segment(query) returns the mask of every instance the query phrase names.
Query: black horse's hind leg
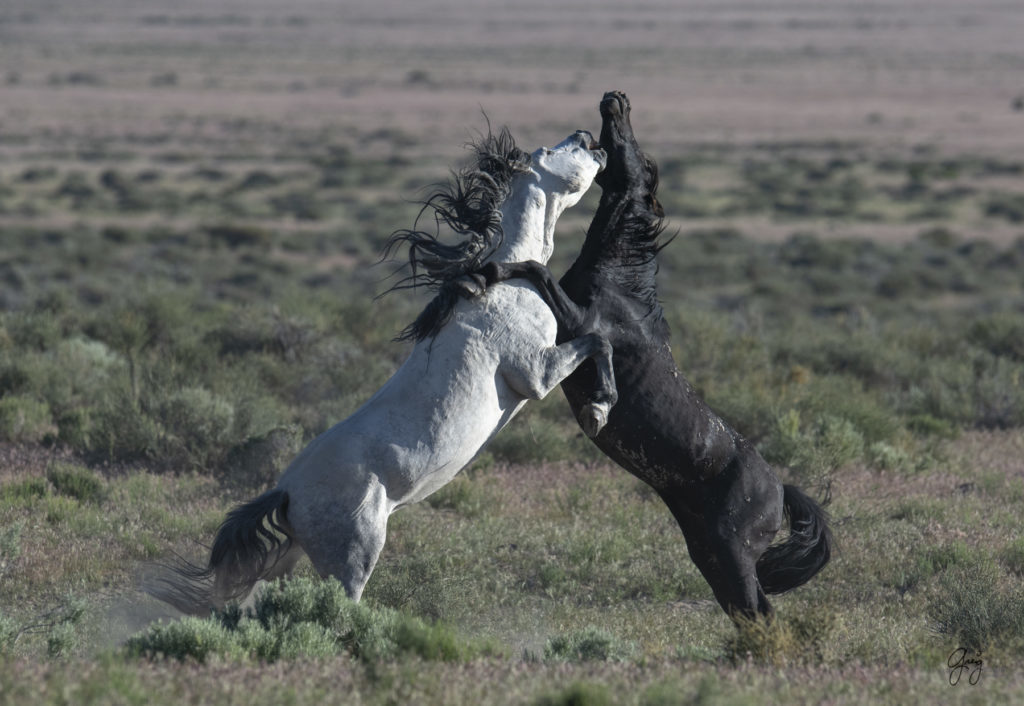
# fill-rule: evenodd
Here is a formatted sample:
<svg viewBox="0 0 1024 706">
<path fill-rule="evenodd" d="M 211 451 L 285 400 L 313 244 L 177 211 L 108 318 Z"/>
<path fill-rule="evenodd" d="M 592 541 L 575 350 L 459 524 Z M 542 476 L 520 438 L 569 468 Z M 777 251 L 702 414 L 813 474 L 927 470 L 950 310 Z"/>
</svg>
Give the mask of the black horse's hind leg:
<svg viewBox="0 0 1024 706">
<path fill-rule="evenodd" d="M 746 442 L 741 442 L 733 460 L 717 479 L 715 493 L 720 499 L 716 513 L 705 515 L 712 541 L 713 551 L 730 595 L 730 606 L 723 605 L 727 612 L 736 611 L 744 617 L 771 616 L 772 609 L 758 580 L 756 564 L 778 530 L 782 520 L 782 499 L 781 486 L 768 464 Z"/>
<path fill-rule="evenodd" d="M 736 537 L 722 536 L 732 534 L 731 528 L 721 526 L 722 515 L 712 508 L 704 515 L 693 514 L 683 505 L 683 501 L 673 498 L 664 498 L 683 531 L 689 555 L 710 586 L 717 601 L 725 612 L 735 619 L 738 615 L 749 619 L 758 616 L 771 617 L 774 612 L 756 578 L 756 557 L 749 547 L 735 541 Z"/>
<path fill-rule="evenodd" d="M 780 487 L 770 468 L 751 447 L 742 442 L 731 462 L 702 488 L 702 497 L 695 499 L 689 493 L 669 492 L 661 494 L 683 531 L 691 557 L 711 587 L 717 600 L 725 612 L 734 618 L 773 617 L 774 611 L 758 579 L 756 564 L 778 530 L 782 520 Z"/>
<path fill-rule="evenodd" d="M 686 534 L 688 553 L 711 587 L 716 599 L 725 612 L 732 616 L 739 615 L 750 618 L 757 615 L 768 616 L 773 615 L 773 609 L 755 579 L 751 582 L 751 575 L 743 571 L 744 560 L 737 561 L 737 557 L 731 553 L 722 554 L 711 549 L 712 540 L 707 539 L 707 533 L 701 533 L 701 537 L 693 536 Z"/>
<path fill-rule="evenodd" d="M 721 580 L 722 586 L 714 592 L 724 610 L 732 617 L 754 618 L 758 616 L 771 617 L 773 610 L 758 582 L 756 575 L 756 556 L 737 532 L 719 530 L 713 551 Z M 727 532 L 730 537 L 723 537 Z"/>
</svg>

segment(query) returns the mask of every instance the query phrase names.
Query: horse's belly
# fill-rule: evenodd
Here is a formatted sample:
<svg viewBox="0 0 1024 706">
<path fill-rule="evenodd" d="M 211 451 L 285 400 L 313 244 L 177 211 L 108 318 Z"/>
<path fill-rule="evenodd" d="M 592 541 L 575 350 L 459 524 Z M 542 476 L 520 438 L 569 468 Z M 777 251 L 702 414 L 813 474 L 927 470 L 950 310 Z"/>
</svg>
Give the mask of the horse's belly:
<svg viewBox="0 0 1024 706">
<path fill-rule="evenodd" d="M 384 485 L 392 509 L 421 500 L 451 481 L 516 414 L 526 401 L 509 387 L 499 370 L 507 350 L 514 346 L 538 349 L 554 343 L 554 318 L 533 291 L 501 285 L 504 289 L 482 308 L 461 302 L 452 321 L 432 340 L 420 342 L 392 378 L 352 416 L 329 429 L 303 452 L 281 480 L 288 485 L 313 484 L 329 495 L 346 497 L 374 477 Z"/>
<path fill-rule="evenodd" d="M 609 415 L 608 423 L 594 441 L 601 450 L 627 470 L 656 488 L 662 489 L 679 484 L 704 481 L 717 475 L 735 454 L 736 434 L 696 394 L 676 366 L 667 348 L 630 348 L 627 344 L 615 347 L 614 361 L 619 398 Z M 573 374 L 562 386 L 574 413 L 586 402 L 593 382 L 588 376 Z"/>
</svg>

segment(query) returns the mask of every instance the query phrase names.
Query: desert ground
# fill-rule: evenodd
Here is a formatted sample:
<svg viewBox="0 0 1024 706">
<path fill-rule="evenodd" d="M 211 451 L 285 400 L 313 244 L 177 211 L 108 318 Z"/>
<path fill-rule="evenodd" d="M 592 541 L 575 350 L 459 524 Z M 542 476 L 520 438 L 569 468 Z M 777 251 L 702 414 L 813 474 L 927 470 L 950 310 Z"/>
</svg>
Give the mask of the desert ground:
<svg viewBox="0 0 1024 706">
<path fill-rule="evenodd" d="M 0 5 L 0 703 L 371 703 L 679 704 L 688 703 L 1015 703 L 1024 696 L 1024 215 L 1024 5 L 992 1 L 567 2 L 246 0 L 7 0 Z M 612 88 L 629 94 L 637 138 L 659 165 L 669 244 L 659 255 L 659 289 L 679 366 L 701 394 L 779 470 L 828 505 L 839 552 L 810 584 L 774 599 L 779 621 L 736 629 L 714 601 L 670 515 L 652 491 L 603 458 L 580 433 L 558 391 L 527 408 L 453 484 L 391 518 L 387 545 L 360 607 L 349 605 L 304 562 L 291 586 L 274 588 L 256 613 L 185 620 L 136 589 L 146 563 L 177 554 L 200 559 L 227 509 L 269 487 L 301 446 L 373 395 L 409 352 L 392 339 L 429 299 L 429 291 L 384 293 L 402 261 L 378 262 L 389 233 L 413 225 L 425 195 L 468 157 L 466 144 L 504 124 L 526 150 L 555 143 L 575 129 L 599 130 L 598 100 Z M 552 270 L 570 265 L 598 200 L 596 187 L 560 221 Z"/>
</svg>

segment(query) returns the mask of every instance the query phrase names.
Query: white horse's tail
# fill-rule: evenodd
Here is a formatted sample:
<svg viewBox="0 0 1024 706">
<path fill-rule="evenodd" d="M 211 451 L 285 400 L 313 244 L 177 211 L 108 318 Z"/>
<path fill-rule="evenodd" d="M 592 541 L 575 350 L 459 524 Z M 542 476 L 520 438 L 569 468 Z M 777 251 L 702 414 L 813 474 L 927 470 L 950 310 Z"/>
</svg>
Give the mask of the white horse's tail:
<svg viewBox="0 0 1024 706">
<path fill-rule="evenodd" d="M 207 566 L 201 567 L 180 558 L 173 562 L 159 565 L 156 574 L 143 580 L 142 587 L 144 591 L 188 614 L 205 615 L 213 608 L 222 608 L 227 602 L 245 597 L 259 580 L 278 576 L 291 568 L 295 560 L 283 560 L 293 547 L 290 528 L 287 523 L 288 493 L 275 488 L 232 510 L 218 530 Z"/>
</svg>

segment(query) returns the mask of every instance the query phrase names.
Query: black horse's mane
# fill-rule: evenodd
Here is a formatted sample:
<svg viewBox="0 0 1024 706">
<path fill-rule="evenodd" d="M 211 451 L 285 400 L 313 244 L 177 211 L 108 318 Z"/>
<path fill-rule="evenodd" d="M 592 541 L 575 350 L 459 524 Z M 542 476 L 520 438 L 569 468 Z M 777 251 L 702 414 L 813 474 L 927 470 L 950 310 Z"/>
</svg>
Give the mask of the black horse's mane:
<svg viewBox="0 0 1024 706">
<path fill-rule="evenodd" d="M 385 292 L 424 286 L 437 290 L 437 294 L 418 317 L 397 336 L 396 340 L 422 340 L 434 336 L 451 317 L 453 308 L 459 296 L 452 284 L 455 279 L 479 269 L 485 259 L 502 243 L 503 235 L 499 208 L 509 195 L 516 175 L 530 172 L 532 157 L 517 146 L 507 127 L 503 127 L 496 135 L 489 130 L 479 141 L 471 144 L 476 156 L 475 164 L 452 173 L 451 178 L 423 201 L 423 206 L 412 229 L 401 229 L 391 235 L 385 246 L 384 257 L 404 245 L 408 245 L 408 257 L 411 273 Z M 428 210 L 433 211 L 434 231 L 418 229 L 419 221 Z M 458 243 L 450 244 L 441 241 L 442 226 L 462 237 Z"/>
<path fill-rule="evenodd" d="M 656 285 L 657 254 L 674 239 L 675 234 L 667 239 L 661 238 L 665 231 L 664 212 L 656 197 L 659 181 L 657 163 L 644 154 L 643 167 L 645 174 L 644 201 L 639 201 L 631 196 L 624 200 L 621 193 L 605 192 L 602 196 L 599 212 L 603 211 L 607 221 L 597 224 L 597 233 L 603 234 L 602 243 L 593 242 L 594 249 L 583 247 L 597 262 L 604 276 L 634 296 L 649 304 L 652 311 L 658 307 Z"/>
</svg>

